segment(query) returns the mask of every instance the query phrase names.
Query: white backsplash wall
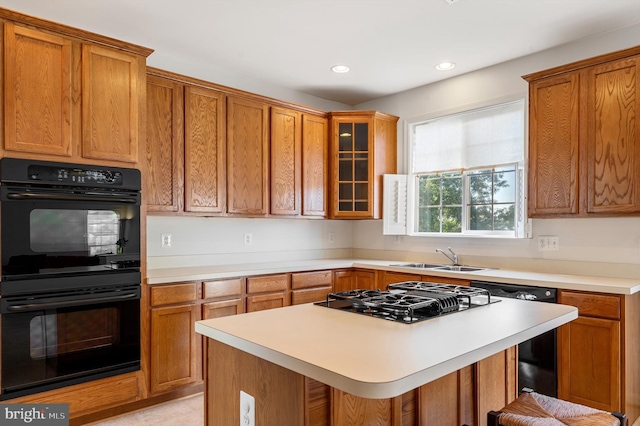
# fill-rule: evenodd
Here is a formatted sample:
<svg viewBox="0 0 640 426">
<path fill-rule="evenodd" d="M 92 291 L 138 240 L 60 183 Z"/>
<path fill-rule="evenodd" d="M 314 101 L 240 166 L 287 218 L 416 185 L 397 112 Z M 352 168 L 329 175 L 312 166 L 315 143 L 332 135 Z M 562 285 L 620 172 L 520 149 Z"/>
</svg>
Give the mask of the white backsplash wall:
<svg viewBox="0 0 640 426">
<path fill-rule="evenodd" d="M 352 244 L 352 226 L 349 221 L 300 219 L 185 217 L 153 216 L 148 215 L 147 220 L 147 256 L 149 269 L 230 264 L 350 257 Z M 171 248 L 162 248 L 162 234 L 171 234 Z M 251 234 L 251 245 L 245 245 L 245 234 Z"/>
</svg>

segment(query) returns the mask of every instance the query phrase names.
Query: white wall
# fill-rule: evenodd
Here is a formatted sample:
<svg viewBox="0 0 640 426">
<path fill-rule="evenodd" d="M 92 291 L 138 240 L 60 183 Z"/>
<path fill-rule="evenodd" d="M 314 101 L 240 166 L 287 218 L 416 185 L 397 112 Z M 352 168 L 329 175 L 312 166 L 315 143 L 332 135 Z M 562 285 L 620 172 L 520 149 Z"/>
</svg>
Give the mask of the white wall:
<svg viewBox="0 0 640 426">
<path fill-rule="evenodd" d="M 640 272 L 640 218 L 555 219 L 533 220 L 533 240 L 520 240 L 423 237 L 402 237 L 398 242 L 394 236 L 383 236 L 380 221 L 358 221 L 353 224 L 354 256 L 391 257 L 411 260 L 426 259 L 446 261 L 444 257 L 434 252 L 435 247 L 451 246 L 460 253 L 462 262 L 473 261 L 500 267 L 511 265 L 525 269 L 550 270 L 569 273 L 588 270 L 593 273 L 607 270 L 606 274 L 637 277 Z M 569 44 L 477 71 L 359 105 L 355 109 L 375 109 L 400 116 L 398 133 L 399 151 L 399 172 L 406 171 L 404 127 L 406 120 L 421 116 L 478 104 L 515 95 L 526 96 L 528 85 L 520 76 L 557 66 L 640 44 L 640 24 Z M 560 237 L 560 250 L 556 252 L 541 252 L 537 250 L 537 237 L 541 235 L 555 235 Z M 459 63 L 465 58 L 456 58 Z"/>
<path fill-rule="evenodd" d="M 348 221 L 336 221 L 307 219 L 237 218 L 147 216 L 147 235 L 148 269 L 243 263 L 256 263 L 276 261 L 350 257 L 353 238 L 352 233 L 352 224 Z M 161 248 L 162 234 L 171 234 L 171 248 Z M 247 233 L 252 234 L 252 245 L 244 245 L 244 237 Z M 334 241 L 330 242 L 329 233 L 333 233 Z"/>
</svg>

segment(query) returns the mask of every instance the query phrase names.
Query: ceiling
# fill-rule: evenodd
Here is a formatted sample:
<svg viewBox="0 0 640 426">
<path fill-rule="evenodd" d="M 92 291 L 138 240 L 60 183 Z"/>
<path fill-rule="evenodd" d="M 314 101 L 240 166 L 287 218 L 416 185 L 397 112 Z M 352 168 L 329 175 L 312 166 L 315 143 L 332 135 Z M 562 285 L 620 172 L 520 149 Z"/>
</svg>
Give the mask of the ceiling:
<svg viewBox="0 0 640 426">
<path fill-rule="evenodd" d="M 0 6 L 152 48 L 164 55 L 268 83 L 293 89 L 322 98 L 350 105 L 354 105 L 526 55 L 589 36 L 640 23 L 640 0 L 452 0 L 395 0 L 0 0 Z M 435 65 L 444 61 L 454 61 L 457 65 L 453 71 L 436 71 Z M 337 64 L 347 64 L 352 70 L 346 74 L 334 74 L 329 68 Z M 153 54 L 148 61 L 153 65 Z"/>
</svg>

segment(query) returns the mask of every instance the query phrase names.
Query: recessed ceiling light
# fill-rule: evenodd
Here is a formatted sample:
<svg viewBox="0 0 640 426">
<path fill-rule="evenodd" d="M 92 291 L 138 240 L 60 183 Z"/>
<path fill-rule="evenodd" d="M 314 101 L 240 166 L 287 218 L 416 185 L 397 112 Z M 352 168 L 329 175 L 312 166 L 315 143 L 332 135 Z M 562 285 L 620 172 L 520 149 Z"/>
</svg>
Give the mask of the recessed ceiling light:
<svg viewBox="0 0 640 426">
<path fill-rule="evenodd" d="M 331 70 L 336 73 L 346 73 L 350 71 L 350 69 L 348 66 L 344 65 L 336 65 L 332 67 L 331 66 Z"/>
<path fill-rule="evenodd" d="M 445 71 L 453 69 L 456 65 L 455 63 L 451 62 L 443 62 L 435 66 L 436 69 L 441 71 Z"/>
</svg>

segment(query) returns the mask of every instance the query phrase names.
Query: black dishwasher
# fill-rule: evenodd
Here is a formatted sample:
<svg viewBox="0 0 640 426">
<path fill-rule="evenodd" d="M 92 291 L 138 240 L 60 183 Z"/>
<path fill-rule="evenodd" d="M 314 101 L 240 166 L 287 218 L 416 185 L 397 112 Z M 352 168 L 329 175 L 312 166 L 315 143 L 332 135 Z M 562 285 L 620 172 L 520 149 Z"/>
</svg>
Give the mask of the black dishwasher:
<svg viewBox="0 0 640 426">
<path fill-rule="evenodd" d="M 557 331 L 555 329 L 535 337 L 518 345 L 518 388 L 527 387 L 545 395 L 557 397 Z M 515 285 L 480 281 L 472 281 L 470 286 L 487 289 L 493 295 L 500 297 L 552 303 L 557 303 L 556 289 L 550 288 Z"/>
</svg>

